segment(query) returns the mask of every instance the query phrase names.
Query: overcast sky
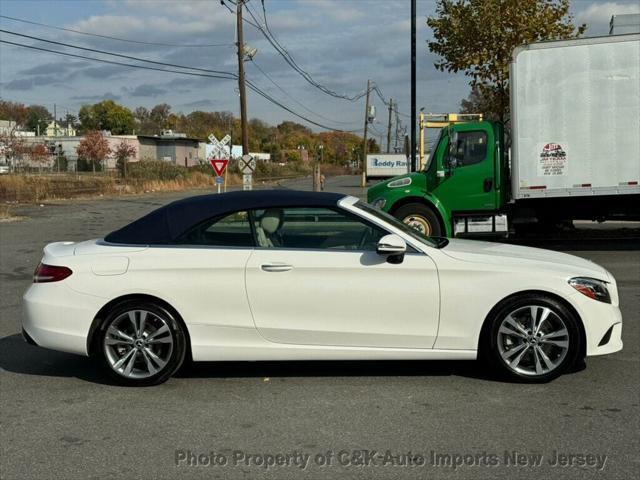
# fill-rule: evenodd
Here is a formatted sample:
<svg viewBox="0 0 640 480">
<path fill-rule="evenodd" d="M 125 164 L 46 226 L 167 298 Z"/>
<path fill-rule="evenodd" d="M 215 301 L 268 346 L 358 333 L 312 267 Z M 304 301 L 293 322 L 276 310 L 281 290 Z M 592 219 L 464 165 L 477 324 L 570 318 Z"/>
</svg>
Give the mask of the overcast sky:
<svg viewBox="0 0 640 480">
<path fill-rule="evenodd" d="M 400 112 L 409 113 L 410 0 L 264 0 L 270 27 L 280 42 L 315 80 L 336 92 L 352 95 L 365 90 L 367 78 L 374 80 L 386 97 L 398 100 Z M 238 69 L 234 49 L 235 17 L 218 0 L 142 1 L 126 0 L 80 1 L 0 0 L 0 14 L 81 31 L 147 42 L 183 45 L 219 44 L 207 47 L 143 45 L 77 34 L 0 18 L 1 29 L 58 41 L 192 67 L 230 71 Z M 77 59 L 0 44 L 0 98 L 45 105 L 52 110 L 55 101 L 60 117 L 66 110 L 76 114 L 81 105 L 111 98 L 131 108 L 141 105 L 149 107 L 164 102 L 172 105 L 174 111 L 223 110 L 238 112 L 237 86 L 235 81 L 195 77 L 141 70 Z M 330 97 L 310 85 L 286 63 L 255 28 L 245 24 L 245 42 L 258 50 L 255 61 L 289 96 L 277 88 L 249 61 L 246 68 L 248 77 L 264 90 L 294 110 L 322 124 L 347 130 L 362 128 L 364 101 L 351 102 Z M 436 9 L 434 0 L 418 0 L 418 106 L 432 112 L 457 111 L 461 99 L 468 95 L 467 78 L 436 71 L 425 41 L 432 35 L 424 20 Z M 607 34 L 611 14 L 640 12 L 640 2 L 623 0 L 614 1 L 572 0 L 572 10 L 578 22 L 587 22 L 589 36 Z M 249 115 L 276 124 L 283 120 L 300 120 L 251 92 L 248 97 Z M 82 52 L 1 33 L 0 39 L 87 55 Z M 374 129 L 383 133 L 386 117 L 381 100 L 374 98 L 378 113 Z M 250 0 L 249 5 L 259 21 L 263 22 L 260 0 Z"/>
</svg>

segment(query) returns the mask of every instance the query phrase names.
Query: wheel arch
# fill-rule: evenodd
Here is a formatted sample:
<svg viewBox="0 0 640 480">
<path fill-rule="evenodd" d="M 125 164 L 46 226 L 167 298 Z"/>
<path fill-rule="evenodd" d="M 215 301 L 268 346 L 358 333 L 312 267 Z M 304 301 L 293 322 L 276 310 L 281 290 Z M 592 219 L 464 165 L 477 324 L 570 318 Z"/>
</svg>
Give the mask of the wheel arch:
<svg viewBox="0 0 640 480">
<path fill-rule="evenodd" d="M 399 198 L 392 206 L 389 210 L 390 215 L 394 215 L 397 210 L 403 206 L 413 203 L 418 203 L 423 205 L 432 210 L 436 216 L 447 237 L 451 237 L 452 235 L 451 222 L 444 220 L 450 218 L 448 213 L 438 199 L 427 196 L 408 196 Z"/>
<path fill-rule="evenodd" d="M 157 304 L 165 309 L 174 316 L 175 320 L 180 323 L 185 333 L 186 349 L 186 358 L 190 361 L 192 360 L 191 343 L 190 334 L 182 316 L 170 303 L 163 299 L 149 294 L 135 293 L 131 294 L 122 295 L 111 300 L 102 307 L 95 316 L 92 322 L 87 339 L 87 352 L 89 356 L 92 356 L 98 351 L 97 340 L 99 338 L 98 334 L 100 327 L 106 316 L 110 311 L 118 305 L 125 302 L 134 300 L 151 302 Z"/>
<path fill-rule="evenodd" d="M 564 298 L 554 293 L 542 290 L 525 290 L 523 291 L 515 292 L 503 298 L 493 306 L 486 316 L 483 322 L 478 339 L 477 349 L 479 356 L 483 354 L 483 346 L 486 345 L 486 338 L 489 333 L 490 320 L 497 310 L 506 302 L 516 297 L 527 295 L 539 295 L 551 298 L 565 306 L 575 317 L 578 321 L 578 328 L 580 336 L 580 349 L 578 361 L 586 357 L 586 334 L 583 320 L 573 305 Z"/>
</svg>

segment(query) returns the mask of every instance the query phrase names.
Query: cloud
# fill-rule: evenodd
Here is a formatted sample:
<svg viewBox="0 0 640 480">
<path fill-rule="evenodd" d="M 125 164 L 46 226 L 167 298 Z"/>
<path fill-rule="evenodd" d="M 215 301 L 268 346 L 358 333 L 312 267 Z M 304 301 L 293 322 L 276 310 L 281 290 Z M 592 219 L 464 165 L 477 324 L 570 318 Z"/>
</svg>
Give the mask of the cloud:
<svg viewBox="0 0 640 480">
<path fill-rule="evenodd" d="M 124 88 L 123 90 L 133 97 L 154 97 L 165 94 L 169 91 L 164 88 L 162 88 L 156 85 L 146 84 L 142 84 L 132 88 Z"/>
<path fill-rule="evenodd" d="M 35 76 L 15 79 L 5 83 L 2 85 L 8 90 L 26 91 L 34 89 L 37 87 L 55 85 L 60 85 L 60 80 L 58 76 L 44 75 Z"/>
<path fill-rule="evenodd" d="M 83 102 L 99 102 L 105 100 L 112 100 L 117 101 L 121 99 L 122 97 L 111 92 L 107 92 L 101 95 L 86 95 L 72 96 L 71 99 L 76 100 Z"/>
<path fill-rule="evenodd" d="M 60 74 L 65 73 L 69 71 L 84 65 L 86 65 L 82 62 L 70 62 L 62 60 L 57 62 L 52 62 L 39 65 L 21 71 L 18 73 L 25 75 L 37 75 Z"/>
<path fill-rule="evenodd" d="M 367 14 L 367 9 L 363 8 L 356 8 L 348 7 L 344 4 L 347 2 L 341 2 L 338 6 L 334 0 L 305 0 L 302 5 L 316 9 L 319 14 L 323 17 L 334 21 L 343 22 L 351 22 L 362 18 Z"/>
<path fill-rule="evenodd" d="M 219 103 L 213 100 L 209 99 L 201 99 L 194 101 L 190 102 L 181 104 L 180 106 L 190 109 L 192 108 L 196 108 L 213 107 Z"/>
<path fill-rule="evenodd" d="M 123 76 L 128 74 L 132 71 L 129 68 L 121 66 L 115 65 L 100 65 L 102 66 L 89 67 L 78 71 L 78 73 L 93 79 L 103 79 L 110 78 L 118 76 Z"/>
</svg>

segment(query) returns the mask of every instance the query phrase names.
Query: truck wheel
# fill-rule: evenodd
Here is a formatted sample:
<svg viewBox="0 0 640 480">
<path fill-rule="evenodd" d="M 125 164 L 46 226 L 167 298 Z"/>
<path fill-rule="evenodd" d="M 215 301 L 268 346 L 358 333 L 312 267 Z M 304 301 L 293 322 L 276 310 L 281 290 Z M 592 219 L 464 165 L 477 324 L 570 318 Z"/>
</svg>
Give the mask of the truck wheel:
<svg viewBox="0 0 640 480">
<path fill-rule="evenodd" d="M 435 213 L 428 207 L 419 203 L 412 203 L 401 206 L 393 215 L 404 223 L 417 230 L 424 235 L 437 237 L 442 235 L 443 229 Z"/>
</svg>

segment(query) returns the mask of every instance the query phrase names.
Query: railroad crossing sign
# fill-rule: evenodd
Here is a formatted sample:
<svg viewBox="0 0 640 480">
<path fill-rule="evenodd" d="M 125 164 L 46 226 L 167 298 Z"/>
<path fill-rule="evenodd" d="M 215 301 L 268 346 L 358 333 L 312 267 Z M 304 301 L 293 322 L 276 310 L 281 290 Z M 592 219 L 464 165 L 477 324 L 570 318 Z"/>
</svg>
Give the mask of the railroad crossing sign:
<svg viewBox="0 0 640 480">
<path fill-rule="evenodd" d="M 231 136 L 227 134 L 222 140 L 218 140 L 212 133 L 208 137 L 210 143 L 212 147 L 212 153 L 209 159 L 214 158 L 214 159 L 227 158 L 228 156 L 226 145 L 231 141 Z"/>
<path fill-rule="evenodd" d="M 239 166 L 241 173 L 246 174 L 252 174 L 256 167 L 256 160 L 250 155 L 243 155 L 239 160 Z"/>
<path fill-rule="evenodd" d="M 229 160 L 227 159 L 211 159 L 209 160 L 217 176 L 220 177 L 223 175 L 226 169 L 229 162 Z"/>
</svg>

